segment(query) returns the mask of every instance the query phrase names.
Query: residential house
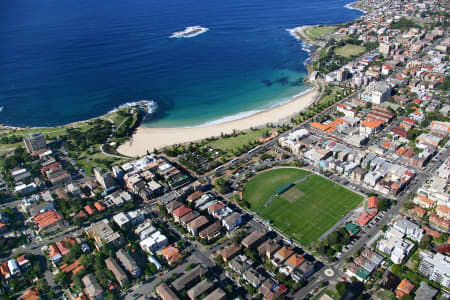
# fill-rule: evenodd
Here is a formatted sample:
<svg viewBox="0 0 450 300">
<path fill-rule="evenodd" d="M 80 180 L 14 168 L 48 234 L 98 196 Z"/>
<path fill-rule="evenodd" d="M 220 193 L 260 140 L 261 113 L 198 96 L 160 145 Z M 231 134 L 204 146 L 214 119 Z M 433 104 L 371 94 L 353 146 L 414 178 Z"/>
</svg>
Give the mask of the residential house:
<svg viewBox="0 0 450 300">
<path fill-rule="evenodd" d="M 195 286 L 188 290 L 187 294 L 190 299 L 193 300 L 199 299 L 201 295 L 202 295 L 210 291 L 214 288 L 214 284 L 210 282 L 207 280 L 202 280 L 201 282 L 195 285 Z"/>
<path fill-rule="evenodd" d="M 96 248 L 99 250 L 103 247 L 103 244 L 106 244 L 111 247 L 114 248 L 118 247 L 123 241 L 119 233 L 116 232 L 111 228 L 107 219 L 104 219 L 92 224 L 89 227 L 85 229 L 85 233 L 89 238 L 93 238 L 95 243 Z"/>
<path fill-rule="evenodd" d="M 205 216 L 201 216 L 188 223 L 187 225 L 187 229 L 193 236 L 197 235 L 200 229 L 205 227 L 209 222 L 209 221 Z"/>
<path fill-rule="evenodd" d="M 273 259 L 272 258 L 272 263 L 277 266 L 280 265 L 293 254 L 294 254 L 294 251 L 286 246 L 283 246 L 282 248 L 275 253 Z"/>
<path fill-rule="evenodd" d="M 268 259 L 272 259 L 275 252 L 280 249 L 280 246 L 277 244 L 275 240 L 274 240 L 271 239 L 266 241 L 259 246 L 258 245 L 257 251 L 260 257 L 267 257 Z"/>
<path fill-rule="evenodd" d="M 107 269 L 111 271 L 113 274 L 115 278 L 122 288 L 128 284 L 128 277 L 119 265 L 112 257 L 108 257 L 104 262 L 105 262 Z"/>
<path fill-rule="evenodd" d="M 242 274 L 242 278 L 255 288 L 258 288 L 265 279 L 266 278 L 255 269 L 251 267 L 250 267 Z"/>
<path fill-rule="evenodd" d="M 204 300 L 225 300 L 226 298 L 226 294 L 222 289 L 218 288 L 216 288 L 216 289 L 203 299 Z"/>
<path fill-rule="evenodd" d="M 416 286 L 408 281 L 409 280 L 403 279 L 395 291 L 395 295 L 400 299 L 404 296 L 406 295 L 410 295 L 413 290 L 414 290 L 415 287 Z"/>
<path fill-rule="evenodd" d="M 181 218 L 182 217 L 192 211 L 193 210 L 184 205 L 183 205 L 179 207 L 172 212 L 173 217 L 175 221 L 179 223 Z"/>
<path fill-rule="evenodd" d="M 104 291 L 96 279 L 93 274 L 86 274 L 81 280 L 83 284 L 85 287 L 84 291 L 90 300 L 102 300 L 104 296 Z"/>
<path fill-rule="evenodd" d="M 274 300 L 278 298 L 284 294 L 287 290 L 286 286 L 282 284 L 280 284 L 273 279 L 271 278 L 267 278 L 262 284 L 259 289 L 259 291 L 262 295 L 264 300 Z"/>
<path fill-rule="evenodd" d="M 222 220 L 222 224 L 229 233 L 239 227 L 242 223 L 242 214 L 238 213 L 239 212 L 235 212 L 230 215 L 226 217 Z"/>
<path fill-rule="evenodd" d="M 59 214 L 56 210 L 52 209 L 39 214 L 34 217 L 33 220 L 36 224 L 38 228 L 38 232 L 41 233 L 49 233 L 54 232 L 63 228 L 64 228 L 65 224 L 63 217 Z"/>
<path fill-rule="evenodd" d="M 155 290 L 158 296 L 161 297 L 162 300 L 179 300 L 179 298 L 173 291 L 166 283 L 161 283 L 161 284 L 157 286 L 156 290 Z"/>
<path fill-rule="evenodd" d="M 209 271 L 202 266 L 198 266 L 186 273 L 177 279 L 173 282 L 172 283 L 173 288 L 178 292 L 187 289 L 191 287 L 195 284 L 200 281 L 203 276 Z"/>
<path fill-rule="evenodd" d="M 199 237 L 202 239 L 212 240 L 221 234 L 221 225 L 219 221 L 216 221 L 216 222 L 210 225 L 206 228 L 199 232 Z"/>
<path fill-rule="evenodd" d="M 221 256 L 225 263 L 226 262 L 227 262 L 240 252 L 242 248 L 241 246 L 234 243 L 219 251 L 218 255 L 220 258 Z"/>
<path fill-rule="evenodd" d="M 247 248 L 252 248 L 258 245 L 264 238 L 266 234 L 265 232 L 259 231 L 252 231 L 251 233 L 244 238 L 241 242 L 242 245 Z"/>
<path fill-rule="evenodd" d="M 116 253 L 117 258 L 128 272 L 134 277 L 136 278 L 140 276 L 141 274 L 141 270 L 134 259 L 131 256 L 127 251 L 123 249 L 119 249 Z"/>
</svg>

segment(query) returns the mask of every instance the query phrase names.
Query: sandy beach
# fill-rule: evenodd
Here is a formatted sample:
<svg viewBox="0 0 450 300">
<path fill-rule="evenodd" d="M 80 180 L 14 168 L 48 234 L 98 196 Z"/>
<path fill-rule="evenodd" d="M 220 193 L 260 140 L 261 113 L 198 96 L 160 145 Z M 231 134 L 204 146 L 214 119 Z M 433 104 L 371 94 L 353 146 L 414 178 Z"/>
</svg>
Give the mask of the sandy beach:
<svg viewBox="0 0 450 300">
<path fill-rule="evenodd" d="M 316 89 L 312 89 L 286 103 L 241 119 L 231 121 L 215 125 L 184 128 L 148 128 L 140 126 L 130 140 L 122 145 L 117 149 L 119 153 L 132 157 L 145 155 L 147 151 L 152 152 L 156 149 L 176 144 L 181 144 L 200 140 L 214 136 L 219 136 L 223 133 L 226 134 L 231 133 L 235 130 L 239 131 L 246 130 L 252 127 L 262 126 L 268 123 L 275 123 L 283 119 L 288 118 L 309 107 L 316 99 L 319 93 Z"/>
</svg>

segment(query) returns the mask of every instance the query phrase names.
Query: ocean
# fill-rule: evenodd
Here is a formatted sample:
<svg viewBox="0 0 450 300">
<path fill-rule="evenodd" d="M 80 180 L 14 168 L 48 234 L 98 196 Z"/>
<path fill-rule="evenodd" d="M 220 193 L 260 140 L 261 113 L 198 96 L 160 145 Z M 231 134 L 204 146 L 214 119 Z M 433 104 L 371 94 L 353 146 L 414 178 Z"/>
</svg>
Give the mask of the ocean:
<svg viewBox="0 0 450 300">
<path fill-rule="evenodd" d="M 308 89 L 303 82 L 307 72 L 304 64 L 308 57 L 308 47 L 290 35 L 285 29 L 305 25 L 342 23 L 360 17 L 361 11 L 344 8 L 349 0 L 229 0 L 225 1 L 175 0 L 130 0 L 126 1 L 48 0 L 33 1 L 25 0 L 2 0 L 0 4 L 0 77 L 0 123 L 15 126 L 55 126 L 99 116 L 125 103 L 142 100 L 153 100 L 156 104 L 154 113 L 147 118 L 144 125 L 150 127 L 179 127 L 212 124 L 244 116 L 279 104 Z M 189 38 L 168 38 L 175 32 L 196 24 L 209 29 L 206 33 Z"/>
</svg>

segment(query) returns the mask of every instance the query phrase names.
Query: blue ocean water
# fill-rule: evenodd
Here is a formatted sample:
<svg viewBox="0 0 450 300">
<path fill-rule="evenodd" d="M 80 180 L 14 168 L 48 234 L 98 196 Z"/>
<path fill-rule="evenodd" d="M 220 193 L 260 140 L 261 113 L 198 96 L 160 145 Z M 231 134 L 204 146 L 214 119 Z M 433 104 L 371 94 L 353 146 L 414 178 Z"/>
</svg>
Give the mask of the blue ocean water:
<svg viewBox="0 0 450 300">
<path fill-rule="evenodd" d="M 350 0 L 211 0 L 207 1 L 193 0 L 108 0 L 38 0 L 1 0 L 0 5 L 0 105 L 5 109 L 0 114 L 0 123 L 18 126 L 52 126 L 90 118 L 103 114 L 124 103 L 143 99 L 156 101 L 158 109 L 147 121 L 146 126 L 159 127 L 192 126 L 232 118 L 241 113 L 246 114 L 278 104 L 307 89 L 303 82 L 306 72 L 304 63 L 308 56 L 301 43 L 290 35 L 285 29 L 303 25 L 341 23 L 357 18 L 361 12 L 343 7 Z M 211 30 L 201 35 L 186 39 L 168 39 L 172 33 L 198 24 Z"/>
</svg>

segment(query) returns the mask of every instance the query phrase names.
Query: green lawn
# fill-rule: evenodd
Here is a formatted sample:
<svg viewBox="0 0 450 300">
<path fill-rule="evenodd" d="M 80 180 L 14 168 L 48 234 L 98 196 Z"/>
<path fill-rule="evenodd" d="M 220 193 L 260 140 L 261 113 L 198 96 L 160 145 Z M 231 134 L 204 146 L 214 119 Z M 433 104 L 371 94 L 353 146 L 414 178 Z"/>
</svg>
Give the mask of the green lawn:
<svg viewBox="0 0 450 300">
<path fill-rule="evenodd" d="M 306 29 L 305 32 L 306 36 L 311 39 L 317 39 L 325 35 L 328 35 L 335 32 L 337 28 L 336 26 L 316 26 Z"/>
<path fill-rule="evenodd" d="M 269 220 L 278 228 L 288 235 L 305 245 L 317 240 L 323 234 L 351 210 L 358 206 L 362 202 L 363 197 L 351 191 L 320 176 L 312 174 L 303 170 L 292 168 L 285 168 L 281 169 L 276 169 L 261 173 L 249 181 L 244 190 L 243 195 L 244 200 L 250 204 L 250 209 L 256 212 L 265 219 Z M 265 205 L 276 189 L 288 183 L 306 176 L 308 176 L 306 181 L 301 182 L 290 189 L 299 189 L 302 193 L 297 194 L 302 196 L 295 201 L 289 201 L 283 198 L 283 194 L 273 200 L 270 205 L 266 207 Z M 295 193 L 288 193 L 291 195 Z"/>
<path fill-rule="evenodd" d="M 365 50 L 366 50 L 364 46 L 348 44 L 339 48 L 335 49 L 335 53 L 338 55 L 343 56 L 347 58 L 351 58 L 353 56 L 358 56 L 365 52 Z"/>
<path fill-rule="evenodd" d="M 271 132 L 266 128 L 262 129 L 250 130 L 240 134 L 236 136 L 228 137 L 222 137 L 217 140 L 209 142 L 208 145 L 213 148 L 221 150 L 227 152 L 231 152 L 248 144 L 251 142 L 255 142 L 259 140 L 260 137 L 262 137 L 264 132 Z"/>
</svg>

